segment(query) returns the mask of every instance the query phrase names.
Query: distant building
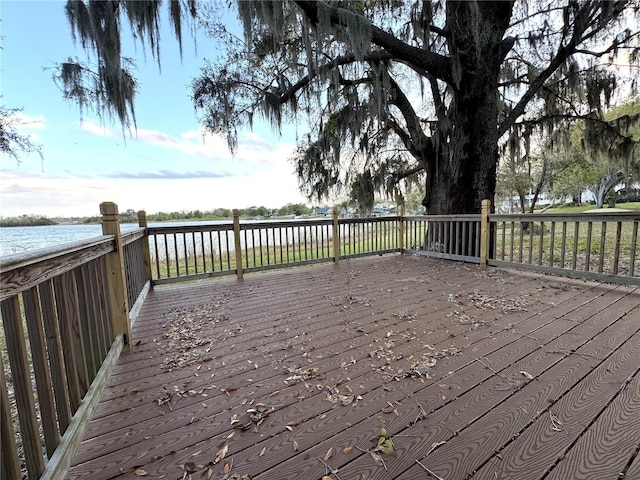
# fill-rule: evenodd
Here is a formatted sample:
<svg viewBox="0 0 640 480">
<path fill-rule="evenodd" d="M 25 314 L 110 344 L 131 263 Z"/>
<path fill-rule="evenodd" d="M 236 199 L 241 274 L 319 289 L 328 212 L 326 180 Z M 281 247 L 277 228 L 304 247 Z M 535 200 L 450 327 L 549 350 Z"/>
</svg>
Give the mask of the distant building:
<svg viewBox="0 0 640 480">
<path fill-rule="evenodd" d="M 315 208 L 312 213 L 313 216 L 324 216 L 331 215 L 331 208 L 326 208 L 322 207 L 324 208 Z"/>
</svg>

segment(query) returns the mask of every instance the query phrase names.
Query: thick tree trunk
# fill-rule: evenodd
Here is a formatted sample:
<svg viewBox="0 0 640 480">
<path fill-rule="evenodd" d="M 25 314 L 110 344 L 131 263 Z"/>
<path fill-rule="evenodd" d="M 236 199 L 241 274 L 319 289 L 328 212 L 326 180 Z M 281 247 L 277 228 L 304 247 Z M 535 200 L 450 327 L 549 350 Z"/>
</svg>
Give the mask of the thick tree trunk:
<svg viewBox="0 0 640 480">
<path fill-rule="evenodd" d="M 450 113 L 452 127 L 438 157 L 437 162 L 432 162 L 427 173 L 427 188 L 424 204 L 429 214 L 480 213 L 482 199 L 494 201 L 498 158 L 498 82 L 501 64 L 505 54 L 503 38 L 511 16 L 512 2 L 462 2 L 447 2 L 447 24 L 451 34 L 449 45 L 456 81 Z"/>
</svg>

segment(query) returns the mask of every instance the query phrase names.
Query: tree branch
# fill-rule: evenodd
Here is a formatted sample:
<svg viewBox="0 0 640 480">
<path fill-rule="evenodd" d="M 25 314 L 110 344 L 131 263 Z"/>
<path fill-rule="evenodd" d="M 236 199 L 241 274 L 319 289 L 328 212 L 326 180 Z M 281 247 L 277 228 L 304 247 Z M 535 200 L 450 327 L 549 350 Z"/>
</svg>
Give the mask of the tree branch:
<svg viewBox="0 0 640 480">
<path fill-rule="evenodd" d="M 542 87 L 547 79 L 572 55 L 576 52 L 577 48 L 581 43 L 594 35 L 608 25 L 608 22 L 602 21 L 591 32 L 586 33 L 589 28 L 593 26 L 594 16 L 597 10 L 592 2 L 584 3 L 576 15 L 576 19 L 573 24 L 575 28 L 571 37 L 566 45 L 561 44 L 554 57 L 549 64 L 531 83 L 529 88 L 521 98 L 516 105 L 498 128 L 498 137 L 502 136 L 515 122 L 517 118 L 524 114 L 525 109 L 529 102 Z M 624 7 L 617 3 L 609 16 L 614 16 L 620 13 Z"/>
<path fill-rule="evenodd" d="M 449 84 L 453 84 L 453 78 L 450 58 L 445 56 L 416 47 L 409 45 L 378 27 L 372 25 L 372 35 L 371 39 L 372 43 L 381 47 L 392 56 L 395 60 L 410 62 L 428 71 L 437 78 Z M 311 0 L 296 0 L 296 3 L 313 25 L 318 25 L 319 21 L 318 10 L 318 5 L 319 1 Z M 330 11 L 330 21 L 332 25 L 346 26 L 339 16 L 339 8 L 326 6 Z M 363 19 L 363 21 L 368 21 L 368 19 Z"/>
</svg>

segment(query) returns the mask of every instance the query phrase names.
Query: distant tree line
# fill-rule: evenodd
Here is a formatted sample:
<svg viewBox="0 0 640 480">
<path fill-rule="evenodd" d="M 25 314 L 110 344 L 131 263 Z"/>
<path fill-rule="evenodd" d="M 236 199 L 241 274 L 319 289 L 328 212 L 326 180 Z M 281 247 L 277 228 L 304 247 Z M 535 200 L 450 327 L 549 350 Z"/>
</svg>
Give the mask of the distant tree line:
<svg viewBox="0 0 640 480">
<path fill-rule="evenodd" d="M 56 225 L 57 223 L 49 218 L 41 217 L 30 215 L 23 215 L 18 217 L 4 218 L 0 219 L 0 227 L 18 227 L 35 226 L 52 225 Z"/>
<path fill-rule="evenodd" d="M 199 221 L 231 219 L 233 213 L 231 209 L 223 208 L 217 208 L 208 211 L 196 210 L 167 212 L 147 213 L 147 221 L 152 222 L 175 221 L 186 221 L 190 220 Z M 265 218 L 277 216 L 304 215 L 308 215 L 312 213 L 312 208 L 300 203 L 290 203 L 279 208 L 271 209 L 264 206 L 253 206 L 239 210 L 239 216 L 247 218 Z M 138 219 L 137 212 L 131 208 L 119 213 L 121 223 L 137 223 Z M 100 223 L 102 217 L 96 216 L 84 218 L 83 223 Z"/>
</svg>

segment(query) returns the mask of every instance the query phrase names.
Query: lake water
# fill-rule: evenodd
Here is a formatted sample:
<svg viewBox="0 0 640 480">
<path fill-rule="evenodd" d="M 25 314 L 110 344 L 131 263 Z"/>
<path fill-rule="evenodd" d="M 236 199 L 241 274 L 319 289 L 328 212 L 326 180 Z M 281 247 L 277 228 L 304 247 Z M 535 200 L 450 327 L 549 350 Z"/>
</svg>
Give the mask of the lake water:
<svg viewBox="0 0 640 480">
<path fill-rule="evenodd" d="M 0 256 L 5 256 L 63 244 L 91 238 L 102 235 L 101 225 L 95 224 L 82 224 L 78 225 L 60 225 L 25 227 L 18 227 L 0 228 Z M 148 226 L 163 226 L 186 225 L 231 223 L 231 219 L 221 221 L 193 222 L 150 222 Z M 125 232 L 138 227 L 138 224 L 121 224 L 121 231 Z M 252 223 L 252 220 L 243 220 L 243 223 Z"/>
<path fill-rule="evenodd" d="M 93 224 L 84 224 L 80 225 L 60 225 L 21 227 L 0 228 L 0 256 L 5 256 L 62 244 L 95 237 L 102 235 L 102 230 L 101 225 Z M 137 224 L 121 224 L 121 230 L 126 231 L 137 227 Z"/>
</svg>

